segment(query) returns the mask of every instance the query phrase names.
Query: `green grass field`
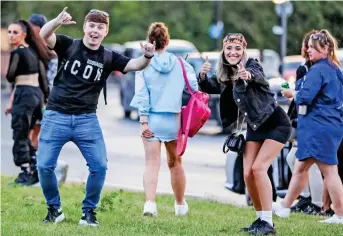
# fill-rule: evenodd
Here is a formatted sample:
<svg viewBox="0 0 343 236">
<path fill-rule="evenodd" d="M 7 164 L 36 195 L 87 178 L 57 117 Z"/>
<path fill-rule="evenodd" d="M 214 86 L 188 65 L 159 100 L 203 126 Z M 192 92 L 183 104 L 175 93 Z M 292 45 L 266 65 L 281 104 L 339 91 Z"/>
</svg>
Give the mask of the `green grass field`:
<svg viewBox="0 0 343 236">
<path fill-rule="evenodd" d="M 239 231 L 240 228 L 249 225 L 255 218 L 255 211 L 251 208 L 234 206 L 205 200 L 187 199 L 190 209 L 189 215 L 185 217 L 174 217 L 174 197 L 166 195 L 159 196 L 157 201 L 159 217 L 155 218 L 143 217 L 142 213 L 144 201 L 143 193 L 135 193 L 111 189 L 105 189 L 102 194 L 102 198 L 97 211 L 97 216 L 101 226 L 98 228 L 84 227 L 77 225 L 81 215 L 81 204 L 85 191 L 83 185 L 66 185 L 61 188 L 62 206 L 67 219 L 58 225 L 40 223 L 46 215 L 46 207 L 41 189 L 36 187 L 23 187 L 8 185 L 12 178 L 1 177 L 1 236 L 8 236 L 45 236 L 66 235 L 70 236 L 101 235 L 126 235 L 130 236 L 139 235 L 237 235 L 248 235 Z M 327 225 L 316 222 L 322 218 L 295 214 L 288 219 L 273 218 L 279 235 L 331 235 L 336 236 L 343 235 L 343 225 Z"/>
</svg>

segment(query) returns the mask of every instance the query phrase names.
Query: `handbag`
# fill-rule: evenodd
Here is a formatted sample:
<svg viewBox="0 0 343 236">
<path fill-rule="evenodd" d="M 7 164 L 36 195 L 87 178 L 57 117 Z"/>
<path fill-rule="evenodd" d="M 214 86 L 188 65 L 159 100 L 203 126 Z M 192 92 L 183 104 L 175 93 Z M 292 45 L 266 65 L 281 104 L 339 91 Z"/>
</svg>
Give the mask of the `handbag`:
<svg viewBox="0 0 343 236">
<path fill-rule="evenodd" d="M 241 134 L 245 118 L 245 116 L 243 116 L 243 119 L 240 130 L 236 133 L 234 132 L 227 137 L 225 141 L 223 147 L 223 151 L 225 155 L 229 150 L 237 153 L 240 155 L 243 155 L 244 150 L 246 141 L 244 136 L 245 135 Z M 238 130 L 239 124 L 239 110 L 238 108 L 236 125 L 236 130 Z"/>
<path fill-rule="evenodd" d="M 182 156 L 184 153 L 187 145 L 188 137 L 193 137 L 200 129 L 206 122 L 210 118 L 211 111 L 208 105 L 209 99 L 209 94 L 199 91 L 193 92 L 190 86 L 187 76 L 183 61 L 179 56 L 178 58 L 179 62 L 180 62 L 185 83 L 189 92 L 192 95 L 187 105 L 182 107 L 181 112 L 181 124 L 180 129 L 178 133 L 177 144 L 177 152 L 178 156 Z"/>
</svg>

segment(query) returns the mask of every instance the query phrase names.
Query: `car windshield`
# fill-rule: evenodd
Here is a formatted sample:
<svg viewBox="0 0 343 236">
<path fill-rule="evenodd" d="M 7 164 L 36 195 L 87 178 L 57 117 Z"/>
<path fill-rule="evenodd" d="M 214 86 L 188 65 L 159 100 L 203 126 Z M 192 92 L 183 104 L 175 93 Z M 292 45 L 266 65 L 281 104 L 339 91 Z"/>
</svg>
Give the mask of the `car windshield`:
<svg viewBox="0 0 343 236">
<path fill-rule="evenodd" d="M 286 62 L 288 63 L 284 63 L 284 68 L 282 69 L 287 70 L 297 70 L 297 69 L 301 64 L 301 62 Z"/>
</svg>

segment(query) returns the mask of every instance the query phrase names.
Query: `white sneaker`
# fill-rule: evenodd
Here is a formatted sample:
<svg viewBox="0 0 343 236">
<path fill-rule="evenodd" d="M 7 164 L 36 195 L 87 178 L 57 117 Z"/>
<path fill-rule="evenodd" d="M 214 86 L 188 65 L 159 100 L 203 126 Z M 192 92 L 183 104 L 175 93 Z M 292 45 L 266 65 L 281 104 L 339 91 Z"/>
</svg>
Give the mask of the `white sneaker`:
<svg viewBox="0 0 343 236">
<path fill-rule="evenodd" d="M 143 216 L 152 216 L 156 217 L 157 215 L 157 207 L 155 202 L 150 201 L 146 201 L 144 205 Z"/>
<path fill-rule="evenodd" d="M 178 216 L 185 216 L 188 212 L 189 208 L 187 203 L 184 199 L 184 203 L 182 205 L 178 205 L 175 200 L 175 204 L 174 207 L 175 209 L 175 215 Z"/>
<path fill-rule="evenodd" d="M 272 206 L 272 210 L 277 216 L 281 218 L 285 218 L 289 217 L 290 213 L 290 208 L 286 208 L 282 206 L 280 202 L 275 202 L 275 203 L 273 202 Z"/>
<path fill-rule="evenodd" d="M 343 218 L 338 218 L 336 214 L 333 215 L 333 216 L 325 220 L 318 221 L 321 223 L 334 224 L 343 224 Z"/>
</svg>

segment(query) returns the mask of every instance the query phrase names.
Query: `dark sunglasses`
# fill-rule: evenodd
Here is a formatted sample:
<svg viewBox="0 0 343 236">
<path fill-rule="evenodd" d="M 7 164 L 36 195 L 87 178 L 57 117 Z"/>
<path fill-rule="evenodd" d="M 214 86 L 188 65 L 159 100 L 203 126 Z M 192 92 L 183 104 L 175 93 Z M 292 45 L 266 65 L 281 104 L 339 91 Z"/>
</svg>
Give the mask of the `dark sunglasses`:
<svg viewBox="0 0 343 236">
<path fill-rule="evenodd" d="M 89 13 L 100 13 L 104 16 L 107 17 L 109 17 L 109 14 L 107 12 L 95 9 L 92 9 L 92 11 L 91 9 Z"/>
</svg>

